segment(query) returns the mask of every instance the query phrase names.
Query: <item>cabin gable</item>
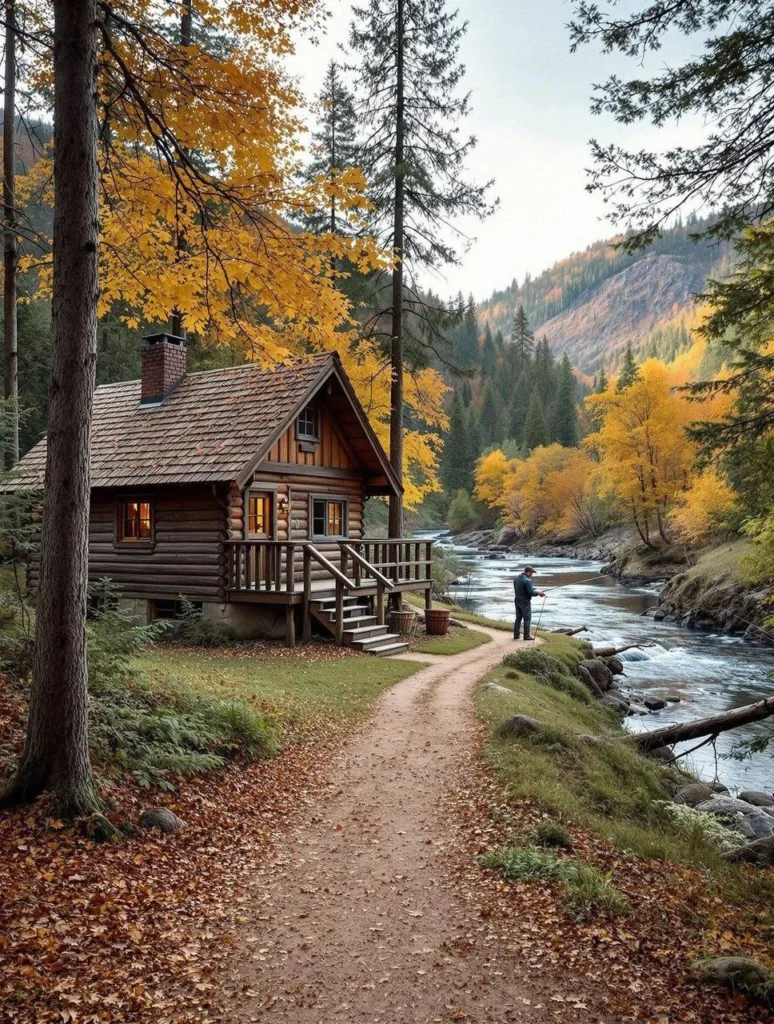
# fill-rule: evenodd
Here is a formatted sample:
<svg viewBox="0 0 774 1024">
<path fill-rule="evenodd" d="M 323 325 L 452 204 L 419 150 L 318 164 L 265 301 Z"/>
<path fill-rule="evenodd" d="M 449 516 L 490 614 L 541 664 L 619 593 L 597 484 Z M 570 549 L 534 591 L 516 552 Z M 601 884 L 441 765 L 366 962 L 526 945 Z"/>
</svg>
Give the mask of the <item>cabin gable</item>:
<svg viewBox="0 0 774 1024">
<path fill-rule="evenodd" d="M 297 417 L 266 455 L 261 464 L 262 470 L 268 470 L 270 464 L 323 468 L 352 471 L 358 468 L 357 458 L 341 430 L 328 403 L 320 399 L 309 402 L 308 409 L 314 414 L 316 437 L 303 429 L 308 424 Z"/>
</svg>

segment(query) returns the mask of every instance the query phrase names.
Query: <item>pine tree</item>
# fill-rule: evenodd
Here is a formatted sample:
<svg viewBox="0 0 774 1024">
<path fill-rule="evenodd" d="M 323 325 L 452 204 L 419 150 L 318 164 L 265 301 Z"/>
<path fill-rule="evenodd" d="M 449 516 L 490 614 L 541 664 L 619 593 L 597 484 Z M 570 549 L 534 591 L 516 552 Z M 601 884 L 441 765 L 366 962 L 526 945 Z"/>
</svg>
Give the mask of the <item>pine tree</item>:
<svg viewBox="0 0 774 1024">
<path fill-rule="evenodd" d="M 551 404 L 556 393 L 556 377 L 554 359 L 547 338 L 543 337 L 536 346 L 533 366 L 534 370 L 534 381 L 535 389 L 543 404 L 547 406 Z"/>
<path fill-rule="evenodd" d="M 639 371 L 632 350 L 631 342 L 628 342 L 617 383 L 616 390 L 620 393 L 632 384 L 639 377 Z"/>
<path fill-rule="evenodd" d="M 486 217 L 493 208 L 485 196 L 489 185 L 474 185 L 464 179 L 465 162 L 476 140 L 459 136 L 458 122 L 468 114 L 469 98 L 458 90 L 465 71 L 459 60 L 459 48 L 466 26 L 458 21 L 456 11 L 447 11 L 444 0 L 371 0 L 355 10 L 350 32 L 350 46 L 357 59 L 358 111 L 367 139 L 363 162 L 373 206 L 370 230 L 396 257 L 391 274 L 391 301 L 380 313 L 389 319 L 391 386 L 390 459 L 399 479 L 403 479 L 403 395 L 405 312 L 423 312 L 421 295 L 413 285 L 417 271 L 443 266 L 458 259 L 448 231 L 457 215 Z M 390 498 L 389 535 L 394 538 L 402 534 L 402 497 Z"/>
<path fill-rule="evenodd" d="M 470 489 L 467 454 L 468 436 L 465 410 L 459 394 L 455 390 L 449 410 L 449 427 L 446 437 L 441 463 L 441 481 L 447 493 L 455 493 L 461 488 Z"/>
<path fill-rule="evenodd" d="M 466 409 L 469 407 L 472 400 L 472 390 L 470 382 L 466 377 L 462 383 L 461 392 L 462 402 Z"/>
<path fill-rule="evenodd" d="M 497 360 L 497 353 L 494 338 L 489 324 L 487 323 L 485 327 L 483 340 L 481 347 L 481 368 L 483 373 L 488 376 L 494 376 L 496 370 Z"/>
<path fill-rule="evenodd" d="M 514 388 L 508 412 L 508 436 L 521 445 L 524 441 L 524 429 L 526 424 L 528 411 L 532 395 L 532 381 L 529 369 L 525 368 L 521 373 Z"/>
<path fill-rule="evenodd" d="M 454 350 L 454 362 L 461 369 L 471 369 L 478 365 L 479 359 L 479 332 L 474 299 L 471 295 L 465 305 L 460 339 Z M 461 294 L 459 298 L 460 305 L 463 305 Z"/>
<path fill-rule="evenodd" d="M 595 384 L 594 389 L 594 393 L 603 393 L 607 390 L 608 384 L 608 380 L 605 374 L 604 367 L 600 372 Z"/>
<path fill-rule="evenodd" d="M 311 150 L 313 157 L 306 170 L 306 178 L 312 180 L 321 177 L 333 179 L 341 172 L 350 167 L 359 166 L 361 161 L 358 139 L 358 124 L 353 95 L 344 82 L 341 69 L 335 61 L 330 61 L 322 89 L 318 97 L 320 119 L 311 136 Z M 347 217 L 338 208 L 336 199 L 331 197 L 327 211 L 317 211 L 302 218 L 304 227 L 314 233 L 351 234 Z"/>
<path fill-rule="evenodd" d="M 534 334 L 530 326 L 524 307 L 520 304 L 515 317 L 511 334 L 511 341 L 517 356 L 519 371 L 523 369 L 525 362 L 531 358 L 534 348 Z"/>
<path fill-rule="evenodd" d="M 566 447 L 572 447 L 578 444 L 578 420 L 575 394 L 576 390 L 576 381 L 568 358 L 565 354 L 560 365 L 559 374 L 559 381 L 552 419 L 552 440 Z"/>
<path fill-rule="evenodd" d="M 482 398 L 480 421 L 480 439 L 482 447 L 499 446 L 503 441 L 505 434 L 505 426 L 503 420 L 502 401 L 495 380 L 490 380 L 485 388 Z"/>
<path fill-rule="evenodd" d="M 524 447 L 531 451 L 538 447 L 548 445 L 550 441 L 549 432 L 540 398 L 536 390 L 532 395 L 528 409 L 524 433 Z"/>
</svg>

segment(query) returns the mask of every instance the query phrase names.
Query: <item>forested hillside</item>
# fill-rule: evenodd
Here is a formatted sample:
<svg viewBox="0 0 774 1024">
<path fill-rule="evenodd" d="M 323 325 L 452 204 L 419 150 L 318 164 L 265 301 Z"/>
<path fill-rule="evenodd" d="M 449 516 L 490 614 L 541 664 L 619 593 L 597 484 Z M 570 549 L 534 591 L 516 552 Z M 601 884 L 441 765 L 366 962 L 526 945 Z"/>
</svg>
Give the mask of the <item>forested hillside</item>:
<svg viewBox="0 0 774 1024">
<path fill-rule="evenodd" d="M 519 305 L 523 307 L 534 329 L 547 337 L 552 349 L 559 354 L 566 352 L 573 364 L 590 375 L 602 368 L 616 369 L 629 342 L 635 352 L 669 358 L 689 343 L 687 327 L 694 317 L 694 294 L 702 290 L 708 277 L 723 277 L 728 268 L 730 248 L 727 244 L 695 243 L 690 235 L 707 228 L 707 221 L 695 220 L 667 231 L 645 252 L 630 255 L 614 247 L 621 236 L 594 244 L 566 258 L 533 279 L 528 277 L 520 285 L 515 279 L 505 290 L 497 291 L 477 308 L 480 321 L 508 336 Z"/>
</svg>

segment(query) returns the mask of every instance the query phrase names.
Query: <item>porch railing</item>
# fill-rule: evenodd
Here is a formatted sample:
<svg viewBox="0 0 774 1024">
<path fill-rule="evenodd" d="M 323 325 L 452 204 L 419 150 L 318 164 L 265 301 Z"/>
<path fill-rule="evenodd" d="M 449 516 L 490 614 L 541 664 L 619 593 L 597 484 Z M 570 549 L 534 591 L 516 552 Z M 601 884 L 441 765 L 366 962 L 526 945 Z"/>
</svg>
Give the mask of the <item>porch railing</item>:
<svg viewBox="0 0 774 1024">
<path fill-rule="evenodd" d="M 356 552 L 371 566 L 392 581 L 393 585 L 406 582 L 432 581 L 432 557 L 433 541 L 406 540 L 402 539 L 366 539 L 359 541 L 350 541 L 346 546 L 350 547 Z"/>
<path fill-rule="evenodd" d="M 234 591 L 257 591 L 292 594 L 295 590 L 295 551 L 302 546 L 292 542 L 254 540 L 226 542 L 227 589 Z"/>
</svg>

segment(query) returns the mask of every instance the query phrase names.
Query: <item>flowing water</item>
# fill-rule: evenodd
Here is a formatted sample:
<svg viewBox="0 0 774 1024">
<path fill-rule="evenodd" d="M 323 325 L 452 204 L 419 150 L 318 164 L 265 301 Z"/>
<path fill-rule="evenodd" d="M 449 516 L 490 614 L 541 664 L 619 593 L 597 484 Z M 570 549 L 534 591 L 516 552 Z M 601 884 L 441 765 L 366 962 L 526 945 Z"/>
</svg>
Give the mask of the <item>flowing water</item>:
<svg viewBox="0 0 774 1024">
<path fill-rule="evenodd" d="M 681 702 L 644 717 L 632 716 L 626 720 L 627 727 L 639 731 L 726 711 L 774 694 L 774 648 L 731 637 L 688 630 L 672 623 L 655 622 L 641 614 L 657 602 L 657 587 L 623 586 L 613 578 L 599 575 L 603 565 L 596 561 L 488 553 L 454 545 L 448 534 L 426 531 L 421 536 L 437 537 L 439 544 L 454 551 L 464 563 L 469 574 L 450 591 L 455 601 L 471 610 L 498 619 L 513 619 L 513 579 L 527 561 L 536 568 L 535 584 L 547 590 L 547 599 L 533 598 L 533 630 L 538 622 L 545 628 L 588 626 L 591 632 L 581 635 L 596 645 L 640 643 L 653 645 L 623 653 L 625 668 L 624 687 L 644 696 L 679 695 Z M 761 789 L 770 793 L 774 788 L 774 745 L 742 762 L 725 757 L 736 743 L 768 732 L 763 723 L 721 735 L 715 744 L 696 750 L 685 762 L 694 772 L 709 780 L 716 776 L 732 789 Z"/>
</svg>

